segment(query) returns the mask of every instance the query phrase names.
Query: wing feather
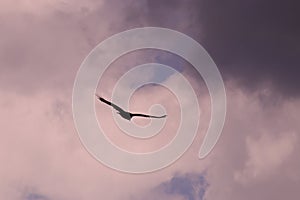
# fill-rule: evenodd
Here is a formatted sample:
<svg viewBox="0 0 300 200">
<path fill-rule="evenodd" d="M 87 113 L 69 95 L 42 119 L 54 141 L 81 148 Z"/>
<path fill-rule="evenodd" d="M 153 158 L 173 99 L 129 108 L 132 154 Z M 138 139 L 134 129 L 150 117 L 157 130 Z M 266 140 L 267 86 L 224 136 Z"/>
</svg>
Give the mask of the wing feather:
<svg viewBox="0 0 300 200">
<path fill-rule="evenodd" d="M 133 117 L 137 116 L 135 117 L 140 117 L 155 118 L 164 118 L 168 115 L 158 116 L 149 115 L 137 113 L 132 113 L 131 116 Z"/>
<path fill-rule="evenodd" d="M 106 103 L 106 104 L 111 106 L 115 109 L 120 112 L 127 112 L 123 110 L 123 109 L 116 105 L 111 102 L 110 102 L 103 98 L 97 95 L 96 95 L 99 100 L 104 103 Z"/>
</svg>

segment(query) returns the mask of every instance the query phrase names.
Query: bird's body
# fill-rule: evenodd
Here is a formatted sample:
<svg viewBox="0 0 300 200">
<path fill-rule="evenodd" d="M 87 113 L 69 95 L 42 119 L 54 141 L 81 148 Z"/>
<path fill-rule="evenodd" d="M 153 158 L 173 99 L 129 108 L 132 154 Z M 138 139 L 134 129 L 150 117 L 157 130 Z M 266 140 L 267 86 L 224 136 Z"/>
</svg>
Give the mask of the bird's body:
<svg viewBox="0 0 300 200">
<path fill-rule="evenodd" d="M 118 106 L 97 95 L 96 95 L 98 99 L 102 102 L 107 104 L 108 105 L 112 106 L 115 110 L 117 110 L 119 115 L 125 119 L 130 121 L 133 117 L 139 117 L 156 118 L 165 118 L 166 116 L 167 115 L 159 116 L 155 116 L 143 114 L 137 113 L 131 113 L 124 110 Z"/>
</svg>

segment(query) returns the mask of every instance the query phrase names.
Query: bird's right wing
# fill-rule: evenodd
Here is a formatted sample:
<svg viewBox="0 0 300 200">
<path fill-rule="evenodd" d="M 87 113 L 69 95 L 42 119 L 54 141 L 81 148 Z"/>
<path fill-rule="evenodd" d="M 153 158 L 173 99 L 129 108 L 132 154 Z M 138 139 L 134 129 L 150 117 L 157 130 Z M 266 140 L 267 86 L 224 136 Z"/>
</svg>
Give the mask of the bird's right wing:
<svg viewBox="0 0 300 200">
<path fill-rule="evenodd" d="M 99 100 L 104 103 L 106 103 L 106 104 L 111 106 L 115 109 L 120 112 L 125 112 L 123 109 L 116 105 L 111 102 L 110 102 L 105 99 L 101 97 L 96 94 L 96 95 L 98 99 Z"/>
<path fill-rule="evenodd" d="M 156 116 L 143 114 L 135 113 L 130 114 L 133 116 L 131 117 L 139 117 L 154 118 L 164 118 L 168 115 L 159 116 Z"/>
</svg>

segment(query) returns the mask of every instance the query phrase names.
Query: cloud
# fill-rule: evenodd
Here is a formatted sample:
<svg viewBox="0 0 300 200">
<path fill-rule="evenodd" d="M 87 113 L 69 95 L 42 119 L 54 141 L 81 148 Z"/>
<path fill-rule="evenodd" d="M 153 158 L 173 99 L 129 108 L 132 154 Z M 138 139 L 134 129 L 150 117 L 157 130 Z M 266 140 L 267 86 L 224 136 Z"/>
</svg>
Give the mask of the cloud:
<svg viewBox="0 0 300 200">
<path fill-rule="evenodd" d="M 18 199 L 23 193 L 23 188 L 32 187 L 40 194 L 57 199 L 80 199 L 84 197 L 91 199 L 105 198 L 110 199 L 132 199 L 142 196 L 146 199 L 186 199 L 194 197 L 195 190 L 191 189 L 194 184 L 202 188 L 200 181 L 203 175 L 210 186 L 205 191 L 205 198 L 210 199 L 222 198 L 227 199 L 261 199 L 266 196 L 275 199 L 279 199 L 288 196 L 292 199 L 297 195 L 300 181 L 298 151 L 298 136 L 300 128 L 298 121 L 300 102 L 284 100 L 277 104 L 267 106 L 260 100 L 261 92 L 248 93 L 233 85 L 227 84 L 228 107 L 227 120 L 224 131 L 219 141 L 211 154 L 205 160 L 198 160 L 197 156 L 201 142 L 209 117 L 206 113 L 209 106 L 209 96 L 201 92 L 202 123 L 197 138 L 189 150 L 174 164 L 167 168 L 154 173 L 139 175 L 122 174 L 108 168 L 99 163 L 90 156 L 80 143 L 72 121 L 70 100 L 65 93 L 49 91 L 40 92 L 30 96 L 24 96 L 14 92 L 2 91 L 1 96 L 5 97 L 0 100 L 2 125 L 0 150 L 1 168 L 0 196 L 4 199 Z M 168 140 L 172 132 L 171 130 L 163 139 L 147 144 L 152 147 Z M 127 141 L 119 138 L 124 135 L 116 133 L 116 138 L 121 144 L 128 145 Z M 163 90 L 154 90 L 147 87 L 143 89 L 161 93 L 158 97 L 163 97 Z M 138 150 L 145 149 L 141 140 L 134 148 Z M 138 101 L 142 109 L 148 108 L 146 102 Z M 97 105 L 96 107 L 99 112 L 106 112 L 104 107 Z M 254 170 L 260 170 L 254 179 L 252 175 Z M 277 189 L 282 183 L 287 187 Z M 237 179 L 235 174 L 239 174 L 243 178 Z M 273 152 L 277 152 L 275 157 L 271 157 Z M 174 103 L 169 101 L 168 107 Z M 136 96 L 142 101 L 142 96 Z M 174 176 L 175 171 L 180 173 Z M 201 173 L 206 169 L 206 174 Z M 199 190 L 199 195 L 204 193 Z M 263 165 L 259 164 L 264 160 Z"/>
<path fill-rule="evenodd" d="M 73 0 L 46 0 L 37 2 L 33 2 L 29 0 L 17 1 L 19 0 L 13 0 L 9 1 L 5 0 L 0 2 L 0 6 L 1 5 L 0 9 L 2 12 L 2 14 L 28 14 L 33 15 L 39 17 L 43 17 L 50 14 L 50 15 L 57 10 L 62 10 L 65 12 L 72 12 L 81 10 L 83 8 L 88 9 L 92 9 L 95 4 L 95 2 L 90 1 L 90 0 L 82 2 L 83 1 Z M 98 5 L 102 3 L 102 1 L 98 1 Z"/>
<path fill-rule="evenodd" d="M 92 48 L 99 42 L 112 33 L 110 25 L 115 18 L 111 18 L 112 21 L 108 20 L 97 20 L 107 13 L 101 2 L 102 1 L 81 3 L 78 1 L 67 2 L 55 1 L 48 1 L 41 3 L 34 3 L 30 1 L 20 1 L 23 3 L 13 3 L 12 7 L 16 7 L 13 13 L 9 12 L 1 12 L 0 17 L 7 20 L 1 21 L 0 58 L 1 71 L 0 80 L 2 90 L 15 90 L 23 94 L 29 94 L 41 90 L 56 90 L 62 89 L 71 90 L 76 73 L 81 63 Z M 3 4 L 7 5 L 9 10 L 10 1 L 4 1 Z M 43 13 L 39 16 L 35 11 Z M 21 5 L 27 4 L 30 8 Z M 7 7 L 1 7 L 2 10 Z M 48 7 L 48 3 L 52 5 Z M 23 11 L 28 9 L 29 11 Z"/>
<path fill-rule="evenodd" d="M 149 0 L 144 4 L 148 8 L 146 14 L 138 15 L 144 19 L 146 25 L 161 26 L 181 31 L 191 36 L 201 43 L 210 54 L 218 66 L 225 77 L 229 79 L 234 79 L 246 89 L 253 90 L 257 89 L 266 82 L 271 82 L 274 90 L 285 96 L 297 96 L 300 94 L 299 87 L 299 80 L 296 75 L 299 74 L 299 60 L 297 56 L 299 53 L 299 27 L 296 19 L 300 17 L 294 1 L 289 0 L 283 5 L 281 1 L 275 0 L 259 1 L 259 0 L 243 3 L 237 0 L 232 0 L 224 2 L 218 0 L 204 1 L 191 0 L 185 1 L 163 1 Z M 134 19 L 130 18 L 133 24 Z"/>
<path fill-rule="evenodd" d="M 209 184 L 206 178 L 205 173 L 196 173 L 176 174 L 172 176 L 169 180 L 166 180 L 156 186 L 152 189 L 143 192 L 143 194 L 137 197 L 132 196 L 132 199 L 145 199 L 149 200 L 160 199 L 164 199 L 168 200 L 168 199 L 197 200 L 205 200 L 205 194 L 209 187 Z"/>
<path fill-rule="evenodd" d="M 273 175 L 279 171 L 281 166 L 285 163 L 288 158 L 293 152 L 297 143 L 297 134 L 284 133 L 282 135 L 276 136 L 268 134 L 261 134 L 258 139 L 254 139 L 249 136 L 246 139 L 248 159 L 245 163 L 245 168 L 235 173 L 235 179 L 243 183 L 257 179 L 263 179 L 269 176 Z"/>
<path fill-rule="evenodd" d="M 49 200 L 46 196 L 36 193 L 30 193 L 26 195 L 24 199 L 25 200 Z"/>
<path fill-rule="evenodd" d="M 209 1 L 92 1 L 86 2 L 68 1 L 64 3 L 57 1 L 29 2 L 1 1 L 0 12 L 1 33 L 0 44 L 0 111 L 1 131 L 0 160 L 1 164 L 0 177 L 0 199 L 18 200 L 22 197 L 33 198 L 51 198 L 60 200 L 95 199 L 130 199 L 140 195 L 150 200 L 157 199 L 174 199 L 203 198 L 204 190 L 198 192 L 199 196 L 191 188 L 200 177 L 203 170 L 208 169 L 204 179 L 209 183 L 204 198 L 229 200 L 238 199 L 250 200 L 255 199 L 298 199 L 300 186 L 299 137 L 300 128 L 299 121 L 300 110 L 299 94 L 298 27 L 294 24 L 299 17 L 292 3 L 275 1 L 252 1 L 245 4 L 237 1 L 221 2 L 213 0 Z M 120 173 L 110 169 L 94 160 L 83 147 L 79 140 L 72 120 L 71 103 L 72 86 L 77 71 L 83 59 L 96 44 L 112 34 L 127 29 L 141 26 L 161 26 L 181 31 L 199 40 L 212 56 L 225 76 L 228 100 L 227 119 L 222 136 L 211 154 L 204 160 L 197 160 L 199 148 L 209 120 L 209 97 L 200 79 L 188 65 L 174 66 L 190 79 L 200 100 L 202 112 L 198 137 L 184 156 L 171 166 L 158 172 L 141 175 L 132 175 Z M 173 64 L 172 56 L 165 57 L 151 52 L 151 58 L 145 59 L 145 55 L 137 53 L 124 62 L 119 62 L 107 79 L 109 86 L 132 64 L 148 61 L 160 61 Z M 162 101 L 172 97 L 163 90 L 148 86 L 140 90 L 136 97 L 136 109 L 147 111 L 151 102 Z M 134 145 L 126 140 L 116 130 L 114 137 L 125 146 L 137 150 L 148 150 L 161 144 L 172 137 L 173 131 L 169 131 L 152 144 L 144 145 L 143 141 Z M 173 101 L 166 101 L 172 112 L 177 113 L 177 102 Z M 96 104 L 97 112 L 111 114 L 107 110 Z M 37 188 L 24 195 L 23 190 L 28 187 Z M 176 119 L 171 125 L 169 130 L 176 128 Z M 111 94 L 110 86 L 103 94 Z M 107 124 L 113 130 L 113 124 Z M 200 189 L 205 187 L 199 183 Z M 179 171 L 179 175 L 173 175 Z"/>
<path fill-rule="evenodd" d="M 299 100 L 292 101 L 288 100 L 283 100 L 275 104 L 271 104 L 265 105 L 265 100 L 262 102 L 260 96 L 264 93 L 264 89 L 251 93 L 246 92 L 241 89 L 230 90 L 231 86 L 227 83 L 227 95 L 228 99 L 227 120 L 221 138 L 211 154 L 209 155 L 208 174 L 207 178 L 210 183 L 210 188 L 207 193 L 207 199 L 254 199 L 280 199 L 288 197 L 295 200 L 299 193 L 296 189 L 300 184 L 300 175 L 297 169 L 300 165 L 297 155 L 299 151 L 298 142 L 299 132 L 300 128 L 297 120 Z"/>
<path fill-rule="evenodd" d="M 180 195 L 184 197 L 188 200 L 203 200 L 205 195 L 205 193 L 209 185 L 204 175 L 202 174 L 186 174 L 184 175 L 175 175 L 170 181 L 160 184 L 159 188 L 163 191 L 168 194 L 171 194 Z"/>
<path fill-rule="evenodd" d="M 224 3 L 216 0 L 208 1 L 197 1 L 193 0 L 183 1 L 135 1 L 131 0 L 123 1 L 58 1 L 29 2 L 1 1 L 1 17 L 6 20 L 1 22 L 0 58 L 1 62 L 1 84 L 3 88 L 18 87 L 22 92 L 25 88 L 31 91 L 37 88 L 42 88 L 62 86 L 71 87 L 77 68 L 89 51 L 98 43 L 113 34 L 130 28 L 146 26 L 160 26 L 177 30 L 192 36 L 206 48 L 222 72 L 226 79 L 235 80 L 243 87 L 251 91 L 257 89 L 267 82 L 277 94 L 289 97 L 299 95 L 299 91 L 297 74 L 299 74 L 299 61 L 297 57 L 299 42 L 297 21 L 299 14 L 296 10 L 293 1 L 287 1 L 283 6 L 281 1 L 255 1 L 245 4 L 235 0 Z M 30 73 L 39 74 L 34 81 L 26 80 L 33 75 Z M 9 74 L 11 78 L 8 78 L 2 74 Z"/>
</svg>

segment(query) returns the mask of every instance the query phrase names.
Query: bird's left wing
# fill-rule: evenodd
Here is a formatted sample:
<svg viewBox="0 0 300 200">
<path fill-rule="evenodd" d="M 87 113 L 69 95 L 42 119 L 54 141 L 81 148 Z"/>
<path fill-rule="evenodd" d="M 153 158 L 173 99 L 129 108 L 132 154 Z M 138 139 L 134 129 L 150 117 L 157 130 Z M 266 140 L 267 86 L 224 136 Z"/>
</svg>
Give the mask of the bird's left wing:
<svg viewBox="0 0 300 200">
<path fill-rule="evenodd" d="M 111 102 L 110 102 L 105 99 L 101 97 L 96 94 L 97 97 L 100 101 L 105 103 L 111 106 L 115 109 L 120 112 L 127 112 L 123 110 L 123 109 L 116 105 Z"/>
</svg>

